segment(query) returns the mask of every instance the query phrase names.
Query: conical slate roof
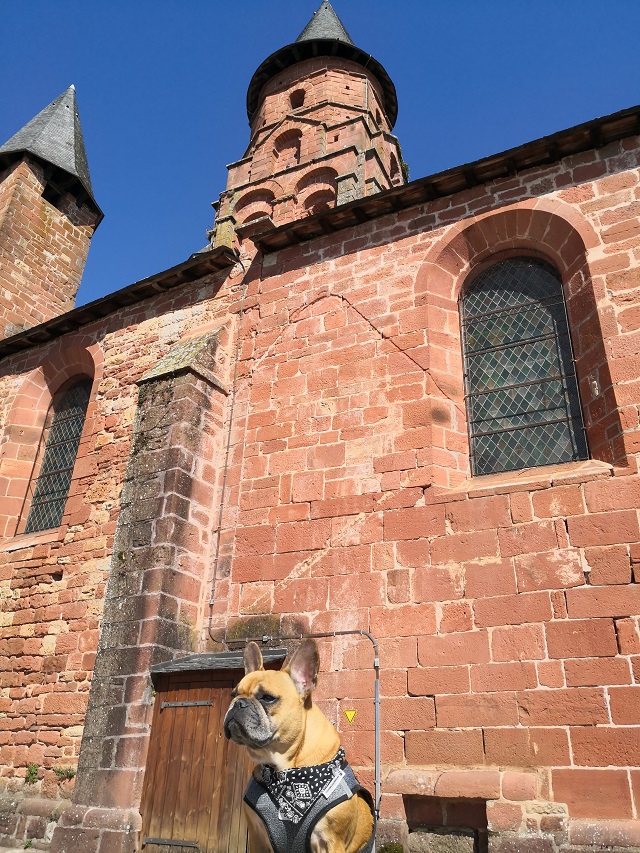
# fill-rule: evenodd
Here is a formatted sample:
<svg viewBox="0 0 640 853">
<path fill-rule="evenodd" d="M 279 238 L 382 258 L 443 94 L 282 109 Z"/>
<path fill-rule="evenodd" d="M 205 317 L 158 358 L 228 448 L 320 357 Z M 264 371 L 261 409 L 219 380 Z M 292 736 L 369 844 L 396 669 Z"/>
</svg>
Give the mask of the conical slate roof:
<svg viewBox="0 0 640 853">
<path fill-rule="evenodd" d="M 250 122 L 259 106 L 261 92 L 266 83 L 284 69 L 304 60 L 318 56 L 336 56 L 356 62 L 364 67 L 375 76 L 381 85 L 384 99 L 385 111 L 391 127 L 396 122 L 398 107 L 395 86 L 382 65 L 366 52 L 357 48 L 328 0 L 323 1 L 295 42 L 280 49 L 267 58 L 258 68 L 252 78 L 247 95 L 247 111 Z"/>
<path fill-rule="evenodd" d="M 296 42 L 309 41 L 316 39 L 325 39 L 342 41 L 352 45 L 354 44 L 352 40 L 328 0 L 324 0 L 296 41 Z"/>
<path fill-rule="evenodd" d="M 77 109 L 75 88 L 72 84 L 68 89 L 40 112 L 0 148 L 0 167 L 16 159 L 16 155 L 30 154 L 62 171 L 72 178 L 65 188 L 79 196 L 79 200 L 86 197 L 99 209 L 94 199 L 83 136 Z"/>
</svg>

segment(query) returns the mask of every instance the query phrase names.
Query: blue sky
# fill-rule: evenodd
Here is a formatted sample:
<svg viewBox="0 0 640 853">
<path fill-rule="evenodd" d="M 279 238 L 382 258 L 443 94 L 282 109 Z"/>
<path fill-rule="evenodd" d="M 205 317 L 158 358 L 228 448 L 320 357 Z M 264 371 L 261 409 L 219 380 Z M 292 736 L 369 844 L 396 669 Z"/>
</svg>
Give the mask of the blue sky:
<svg viewBox="0 0 640 853">
<path fill-rule="evenodd" d="M 267 55 L 296 38 L 321 0 L 110 0 L 25 0 L 3 5 L 3 50 L 0 56 L 0 139 L 2 143 L 71 84 L 75 83 L 95 195 L 106 216 L 94 237 L 78 299 L 80 305 L 183 261 L 206 243 L 205 232 L 214 219 L 210 205 L 225 187 L 227 164 L 241 157 L 249 139 L 244 97 L 253 71 Z M 399 118 L 395 128 L 414 179 L 486 156 L 588 120 L 640 103 L 640 0 L 333 0 L 333 6 L 356 44 L 382 62 L 398 90 Z"/>
</svg>

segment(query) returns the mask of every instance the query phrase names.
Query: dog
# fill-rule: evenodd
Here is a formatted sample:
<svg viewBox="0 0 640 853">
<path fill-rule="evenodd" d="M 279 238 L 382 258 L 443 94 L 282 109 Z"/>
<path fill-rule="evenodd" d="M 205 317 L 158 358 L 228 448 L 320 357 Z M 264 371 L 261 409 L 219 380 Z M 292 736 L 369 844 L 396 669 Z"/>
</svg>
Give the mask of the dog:
<svg viewBox="0 0 640 853">
<path fill-rule="evenodd" d="M 318 650 L 314 640 L 305 639 L 278 671 L 264 669 L 262 655 L 256 643 L 250 642 L 244 652 L 245 675 L 233 693 L 233 700 L 224 718 L 224 733 L 227 738 L 246 748 L 250 757 L 257 764 L 244 796 L 244 806 L 248 821 L 249 853 L 365 853 L 373 848 L 374 836 L 374 810 L 370 794 L 359 786 L 344 756 L 336 729 L 312 701 L 311 694 L 316 685 L 319 666 Z"/>
</svg>

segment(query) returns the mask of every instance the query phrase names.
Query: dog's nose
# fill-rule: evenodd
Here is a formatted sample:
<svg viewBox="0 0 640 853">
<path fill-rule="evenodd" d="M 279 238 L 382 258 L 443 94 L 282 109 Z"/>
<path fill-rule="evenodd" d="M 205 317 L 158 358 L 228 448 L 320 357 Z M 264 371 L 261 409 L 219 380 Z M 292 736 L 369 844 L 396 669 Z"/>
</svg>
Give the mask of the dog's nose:
<svg viewBox="0 0 640 853">
<path fill-rule="evenodd" d="M 241 710 L 249 706 L 249 700 L 243 697 L 237 697 L 234 702 L 234 707 Z"/>
</svg>

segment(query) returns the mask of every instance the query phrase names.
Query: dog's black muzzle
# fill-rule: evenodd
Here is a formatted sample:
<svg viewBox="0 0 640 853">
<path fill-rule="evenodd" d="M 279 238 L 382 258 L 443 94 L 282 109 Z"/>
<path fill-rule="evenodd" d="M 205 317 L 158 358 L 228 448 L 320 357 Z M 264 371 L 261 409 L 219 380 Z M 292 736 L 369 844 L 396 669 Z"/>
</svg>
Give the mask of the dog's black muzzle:
<svg viewBox="0 0 640 853">
<path fill-rule="evenodd" d="M 271 741 L 272 735 L 266 718 L 261 706 L 244 697 L 238 697 L 232 703 L 225 716 L 223 727 L 225 737 L 241 745 L 252 747 L 263 747 Z"/>
</svg>

